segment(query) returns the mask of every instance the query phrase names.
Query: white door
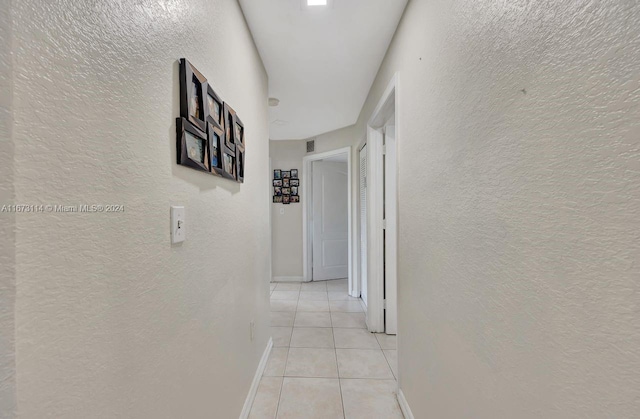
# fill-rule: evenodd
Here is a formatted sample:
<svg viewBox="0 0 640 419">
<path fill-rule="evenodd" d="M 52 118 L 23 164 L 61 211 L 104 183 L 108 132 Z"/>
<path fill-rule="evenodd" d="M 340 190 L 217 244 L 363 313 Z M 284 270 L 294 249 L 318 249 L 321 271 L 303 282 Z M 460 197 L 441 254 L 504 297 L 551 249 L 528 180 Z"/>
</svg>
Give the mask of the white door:
<svg viewBox="0 0 640 419">
<path fill-rule="evenodd" d="M 397 167 L 395 129 L 395 125 L 388 125 L 385 127 L 384 166 L 384 242 L 385 271 L 384 278 L 385 324 L 385 334 L 397 334 Z"/>
<path fill-rule="evenodd" d="M 361 287 L 361 297 L 366 306 L 367 302 L 367 210 L 366 187 L 367 161 L 366 152 L 366 143 L 359 153 L 359 181 L 360 207 L 359 229 L 360 235 L 359 250 L 360 281 Z"/>
<path fill-rule="evenodd" d="M 313 235 L 312 248 L 312 277 L 313 281 L 345 278 L 348 276 L 348 163 L 337 162 L 315 161 L 312 164 Z"/>
</svg>

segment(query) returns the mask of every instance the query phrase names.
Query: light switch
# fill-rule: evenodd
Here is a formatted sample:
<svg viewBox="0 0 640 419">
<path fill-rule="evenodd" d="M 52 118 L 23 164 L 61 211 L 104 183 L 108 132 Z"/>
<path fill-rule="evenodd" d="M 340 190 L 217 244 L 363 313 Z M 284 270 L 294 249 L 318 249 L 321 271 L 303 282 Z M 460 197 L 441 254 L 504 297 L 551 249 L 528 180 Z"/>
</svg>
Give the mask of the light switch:
<svg viewBox="0 0 640 419">
<path fill-rule="evenodd" d="M 280 209 L 280 214 L 283 215 L 284 215 L 285 211 L 285 209 L 283 208 Z"/>
<path fill-rule="evenodd" d="M 185 215 L 185 210 L 184 206 L 171 206 L 171 243 L 179 243 L 184 241 L 186 236 Z"/>
</svg>

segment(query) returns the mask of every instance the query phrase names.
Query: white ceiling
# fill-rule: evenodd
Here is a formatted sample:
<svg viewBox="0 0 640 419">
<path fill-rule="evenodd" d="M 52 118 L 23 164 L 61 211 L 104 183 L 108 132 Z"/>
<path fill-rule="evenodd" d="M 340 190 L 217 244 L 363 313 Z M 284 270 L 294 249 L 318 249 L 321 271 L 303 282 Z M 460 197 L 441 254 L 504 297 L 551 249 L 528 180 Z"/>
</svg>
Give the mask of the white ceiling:
<svg viewBox="0 0 640 419">
<path fill-rule="evenodd" d="M 272 140 L 303 139 L 354 124 L 356 120 L 404 10 L 407 0 L 331 0 L 329 6 L 306 7 L 306 0 L 239 0 L 269 77 L 269 95 L 280 100 L 279 106 L 270 108 L 270 134 Z"/>
</svg>

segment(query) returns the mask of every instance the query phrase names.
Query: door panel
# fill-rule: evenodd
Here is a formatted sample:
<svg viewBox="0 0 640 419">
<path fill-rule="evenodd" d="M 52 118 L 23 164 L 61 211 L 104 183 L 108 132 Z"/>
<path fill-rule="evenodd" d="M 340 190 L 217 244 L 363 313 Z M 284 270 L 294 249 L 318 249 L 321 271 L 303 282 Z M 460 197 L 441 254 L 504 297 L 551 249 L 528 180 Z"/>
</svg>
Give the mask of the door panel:
<svg viewBox="0 0 640 419">
<path fill-rule="evenodd" d="M 328 267 L 339 267 L 341 268 L 348 264 L 347 253 L 348 255 L 348 243 L 344 240 L 341 239 L 337 240 L 333 240 L 325 239 L 322 244 L 323 246 L 323 266 Z"/>
<path fill-rule="evenodd" d="M 313 233 L 313 247 L 312 251 L 313 259 L 313 280 L 322 280 L 348 278 L 348 163 L 319 161 L 313 161 L 312 166 Z"/>
</svg>

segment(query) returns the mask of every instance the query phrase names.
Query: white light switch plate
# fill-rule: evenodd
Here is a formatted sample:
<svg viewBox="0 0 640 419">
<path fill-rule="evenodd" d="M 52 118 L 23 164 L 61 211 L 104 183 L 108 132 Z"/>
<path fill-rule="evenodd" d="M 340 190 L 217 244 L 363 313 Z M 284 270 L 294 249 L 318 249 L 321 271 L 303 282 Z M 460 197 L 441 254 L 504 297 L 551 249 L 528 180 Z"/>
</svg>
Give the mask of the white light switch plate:
<svg viewBox="0 0 640 419">
<path fill-rule="evenodd" d="M 175 243 L 179 243 L 184 241 L 186 237 L 185 214 L 185 210 L 184 206 L 171 206 L 171 242 L 175 244 Z"/>
</svg>

